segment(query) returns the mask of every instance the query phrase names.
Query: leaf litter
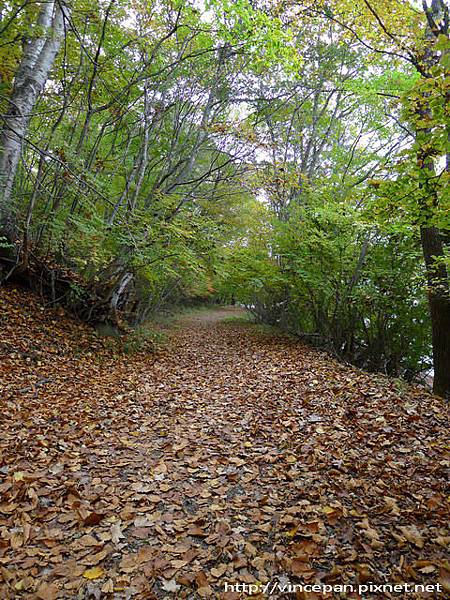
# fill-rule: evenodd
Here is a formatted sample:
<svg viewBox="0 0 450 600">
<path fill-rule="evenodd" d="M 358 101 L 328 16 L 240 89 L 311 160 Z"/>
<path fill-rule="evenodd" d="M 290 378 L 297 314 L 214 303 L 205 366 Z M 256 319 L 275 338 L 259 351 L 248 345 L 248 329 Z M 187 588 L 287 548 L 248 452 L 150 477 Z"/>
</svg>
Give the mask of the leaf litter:
<svg viewBox="0 0 450 600">
<path fill-rule="evenodd" d="M 1 598 L 73 599 L 84 598 L 238 598 L 246 595 L 225 590 L 225 583 L 263 583 L 277 579 L 294 583 L 439 582 L 448 593 L 450 568 L 445 554 L 450 540 L 445 490 L 447 406 L 420 386 L 409 386 L 338 363 L 327 355 L 283 336 L 265 334 L 248 324 L 223 320 L 233 309 L 212 311 L 186 320 L 169 334 L 169 342 L 156 352 L 127 355 L 112 351 L 91 329 L 68 318 L 61 310 L 45 307 L 30 293 L 11 287 L 0 289 L 1 348 L 0 584 Z M 318 598 L 318 594 L 301 592 L 297 598 Z"/>
</svg>

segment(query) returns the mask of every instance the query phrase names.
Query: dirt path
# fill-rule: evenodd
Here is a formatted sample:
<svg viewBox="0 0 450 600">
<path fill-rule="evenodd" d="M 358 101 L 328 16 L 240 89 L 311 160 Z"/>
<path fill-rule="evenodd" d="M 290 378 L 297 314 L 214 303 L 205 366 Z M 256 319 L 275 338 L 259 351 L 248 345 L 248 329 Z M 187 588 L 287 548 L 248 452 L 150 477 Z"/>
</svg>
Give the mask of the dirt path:
<svg viewBox="0 0 450 600">
<path fill-rule="evenodd" d="M 235 306 L 224 306 L 226 307 L 211 308 L 202 310 L 194 311 L 181 316 L 179 320 L 180 323 L 190 324 L 195 323 L 202 325 L 210 324 L 211 325 L 217 324 L 223 321 L 227 321 L 235 319 L 245 318 L 247 313 L 246 313 L 245 309 Z"/>
<path fill-rule="evenodd" d="M 444 553 L 449 534 L 445 528 L 444 451 L 446 417 L 444 403 L 417 388 L 404 389 L 394 382 L 340 365 L 325 355 L 289 340 L 261 334 L 254 326 L 230 321 L 228 317 L 240 314 L 237 308 L 193 315 L 172 332 L 169 346 L 154 357 L 102 363 L 67 357 L 73 372 L 47 386 L 45 395 L 25 392 L 7 400 L 3 446 L 1 526 L 0 568 L 4 598 L 223 598 L 249 597 L 254 588 L 244 587 L 270 583 L 274 598 L 290 597 L 276 583 L 366 584 L 367 580 L 383 583 L 445 583 Z M 301 591 L 297 598 L 325 598 L 333 595 Z M 364 598 L 382 598 L 390 595 L 368 593 Z M 413 594 L 399 597 L 427 597 L 423 593 Z M 347 591 L 344 598 L 362 597 Z"/>
</svg>

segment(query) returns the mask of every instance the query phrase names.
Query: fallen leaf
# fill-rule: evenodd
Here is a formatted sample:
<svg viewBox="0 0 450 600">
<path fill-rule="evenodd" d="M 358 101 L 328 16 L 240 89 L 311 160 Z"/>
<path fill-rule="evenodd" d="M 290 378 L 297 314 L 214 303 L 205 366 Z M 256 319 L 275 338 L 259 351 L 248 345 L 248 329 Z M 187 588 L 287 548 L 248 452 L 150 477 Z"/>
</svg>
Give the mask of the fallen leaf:
<svg viewBox="0 0 450 600">
<path fill-rule="evenodd" d="M 58 587 L 54 584 L 42 583 L 39 587 L 36 593 L 37 598 L 41 600 L 54 600 L 57 598 L 59 591 Z"/>
<path fill-rule="evenodd" d="M 421 534 L 415 525 L 411 525 L 409 526 L 397 526 L 397 529 L 403 534 L 404 538 L 411 543 L 415 544 L 419 548 L 423 548 L 424 544 L 423 538 Z"/>
<path fill-rule="evenodd" d="M 125 537 L 121 529 L 121 524 L 122 523 L 119 522 L 112 524 L 110 530 L 111 535 L 111 539 L 114 545 L 118 545 L 121 539 L 124 539 Z"/>
<path fill-rule="evenodd" d="M 163 578 L 161 586 L 163 590 L 169 592 L 173 593 L 177 592 L 180 588 L 181 586 L 177 584 L 175 580 L 174 579 L 168 580 L 164 580 Z"/>
<path fill-rule="evenodd" d="M 99 566 L 95 566 L 94 568 L 88 569 L 83 572 L 83 577 L 87 579 L 92 580 L 100 578 L 104 576 L 105 572 L 103 568 Z"/>
</svg>

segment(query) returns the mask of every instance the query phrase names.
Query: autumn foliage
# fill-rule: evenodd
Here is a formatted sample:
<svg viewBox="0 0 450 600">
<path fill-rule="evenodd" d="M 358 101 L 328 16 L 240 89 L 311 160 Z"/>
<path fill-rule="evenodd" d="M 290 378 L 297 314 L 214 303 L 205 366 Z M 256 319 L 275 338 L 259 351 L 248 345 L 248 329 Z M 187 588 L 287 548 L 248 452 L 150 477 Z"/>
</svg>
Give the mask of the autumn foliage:
<svg viewBox="0 0 450 600">
<path fill-rule="evenodd" d="M 195 313 L 168 330 L 169 342 L 154 353 L 125 354 L 97 337 L 91 329 L 47 308 L 31 293 L 12 288 L 0 290 L 1 324 L 1 420 L 0 585 L 2 598 L 72 599 L 79 598 L 239 598 L 239 593 L 224 592 L 224 582 L 265 582 L 279 577 L 295 582 L 438 582 L 449 591 L 445 549 L 449 541 L 445 488 L 446 405 L 427 391 L 340 364 L 327 355 L 290 339 L 259 329 L 242 319 L 240 309 L 219 309 Z M 319 598 L 314 592 L 301 598 Z"/>
</svg>

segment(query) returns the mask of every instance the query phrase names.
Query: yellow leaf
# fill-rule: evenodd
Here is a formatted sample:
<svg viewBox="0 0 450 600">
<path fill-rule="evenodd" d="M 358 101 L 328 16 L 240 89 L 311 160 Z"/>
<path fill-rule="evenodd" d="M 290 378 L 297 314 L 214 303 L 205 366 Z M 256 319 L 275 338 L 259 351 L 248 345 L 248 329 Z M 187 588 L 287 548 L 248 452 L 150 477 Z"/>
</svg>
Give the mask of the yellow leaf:
<svg viewBox="0 0 450 600">
<path fill-rule="evenodd" d="M 257 580 L 253 582 L 252 582 L 256 587 L 257 585 L 256 591 L 254 587 L 253 586 L 250 592 L 250 596 L 254 596 L 258 595 L 259 596 L 261 592 L 262 588 L 262 584 Z"/>
<path fill-rule="evenodd" d="M 104 569 L 100 566 L 96 566 L 96 567 L 91 568 L 84 571 L 83 576 L 83 577 L 87 579 L 92 580 L 102 577 L 105 573 Z"/>
<path fill-rule="evenodd" d="M 286 533 L 286 536 L 292 538 L 297 534 L 299 527 L 298 525 L 294 527 Z"/>
<path fill-rule="evenodd" d="M 14 481 L 22 481 L 24 480 L 25 472 L 21 471 L 16 471 L 18 472 L 14 472 L 13 477 Z"/>
<path fill-rule="evenodd" d="M 331 514 L 333 514 L 336 510 L 336 509 L 330 506 L 325 506 L 323 507 L 322 508 L 322 512 L 328 515 Z"/>
</svg>

